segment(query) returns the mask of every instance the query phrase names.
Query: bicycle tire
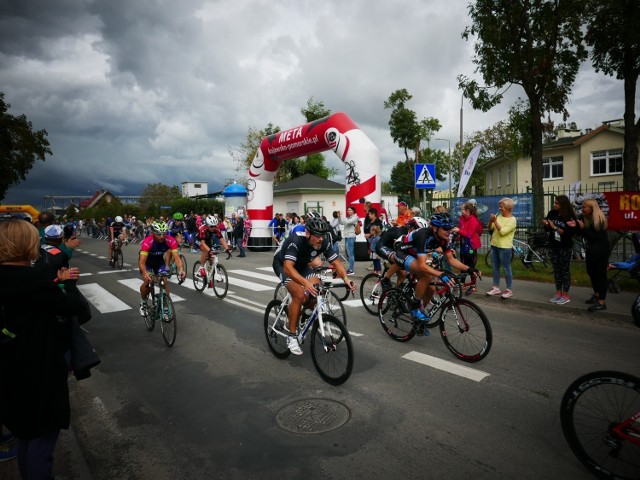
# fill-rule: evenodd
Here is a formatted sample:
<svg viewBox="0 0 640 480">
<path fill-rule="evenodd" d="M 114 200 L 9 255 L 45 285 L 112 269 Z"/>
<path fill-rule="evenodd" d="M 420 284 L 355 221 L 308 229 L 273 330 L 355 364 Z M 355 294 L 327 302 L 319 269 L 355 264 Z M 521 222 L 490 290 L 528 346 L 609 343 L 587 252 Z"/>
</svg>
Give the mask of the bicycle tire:
<svg viewBox="0 0 640 480">
<path fill-rule="evenodd" d="M 292 355 L 287 346 L 286 338 L 272 330 L 272 327 L 275 323 L 275 329 L 280 332 L 284 331 L 288 318 L 286 314 L 287 310 L 286 307 L 278 318 L 282 302 L 279 300 L 273 300 L 267 305 L 264 316 L 264 330 L 269 348 L 275 357 L 280 359 L 284 359 Z"/>
<path fill-rule="evenodd" d="M 640 444 L 623 439 L 614 430 L 620 423 L 640 411 L 640 378 L 619 371 L 595 371 L 582 376 L 573 382 L 566 391 L 562 399 L 560 413 L 562 429 L 566 440 L 574 454 L 586 468 L 600 478 L 613 479 L 637 479 L 640 471 Z M 632 432 L 637 437 L 640 432 L 636 422 L 624 429 L 627 433 Z"/>
<path fill-rule="evenodd" d="M 320 329 L 320 321 L 315 321 L 311 331 L 311 353 L 313 364 L 321 378 L 326 382 L 332 385 L 340 385 L 347 381 L 352 372 L 354 363 L 354 353 L 351 338 L 345 326 L 334 315 L 323 315 L 324 334 Z"/>
<path fill-rule="evenodd" d="M 378 315 L 378 305 L 383 289 L 381 281 L 382 277 L 383 276 L 373 273 L 368 274 L 362 279 L 360 287 L 360 297 L 364 307 L 369 314 L 374 315 Z"/>
<path fill-rule="evenodd" d="M 195 290 L 201 293 L 205 288 L 207 283 L 206 278 L 201 276 L 200 273 L 201 264 L 199 260 L 194 263 L 192 274 L 193 281 Z"/>
<path fill-rule="evenodd" d="M 122 270 L 123 266 L 123 254 L 122 252 L 119 248 L 114 254 L 114 265 L 120 270 Z"/>
<path fill-rule="evenodd" d="M 323 316 L 328 314 L 333 316 L 340 320 L 346 327 L 347 323 L 347 315 L 346 310 L 341 300 L 337 294 L 332 289 L 328 290 L 328 296 L 324 300 L 324 305 Z"/>
<path fill-rule="evenodd" d="M 212 281 L 214 294 L 221 299 L 225 297 L 227 293 L 229 284 L 228 275 L 226 269 L 223 265 L 219 264 L 216 267 L 216 272 L 214 273 Z"/>
<path fill-rule="evenodd" d="M 346 284 L 344 286 L 338 287 L 334 287 L 332 290 L 336 296 L 341 302 L 346 301 L 351 293 L 350 287 L 349 289 Z M 344 291 L 341 296 L 336 292 L 341 292 Z"/>
<path fill-rule="evenodd" d="M 456 298 L 443 307 L 439 320 L 439 324 L 441 337 L 448 349 L 456 358 L 469 363 L 475 363 L 486 357 L 491 350 L 492 342 L 492 330 L 488 319 L 479 306 L 469 300 Z"/>
<path fill-rule="evenodd" d="M 147 315 L 143 316 L 144 323 L 148 331 L 153 331 L 155 324 L 155 308 L 154 303 L 155 305 L 154 297 L 155 293 L 152 291 L 148 298 L 151 300 L 151 305 L 148 305 L 147 310 Z M 147 302 L 148 303 L 149 299 Z"/>
<path fill-rule="evenodd" d="M 187 271 L 187 264 L 185 256 L 183 254 L 179 254 L 183 267 L 184 272 L 186 273 Z M 178 272 L 178 284 L 181 285 L 186 279 L 187 278 L 181 280 Z M 177 272 L 177 267 L 176 270 Z"/>
<path fill-rule="evenodd" d="M 172 347 L 175 343 L 177 332 L 177 320 L 172 300 L 166 293 L 163 293 L 159 303 L 160 311 L 160 327 L 165 342 L 168 347 Z"/>
<path fill-rule="evenodd" d="M 286 297 L 288 291 L 284 283 L 280 282 L 276 287 L 275 291 L 274 292 L 274 300 L 277 299 L 283 301 Z"/>
<path fill-rule="evenodd" d="M 393 339 L 400 342 L 406 342 L 415 336 L 414 321 L 407 304 L 407 300 L 400 289 L 393 288 L 383 293 L 378 304 L 378 317 L 383 330 Z"/>
</svg>

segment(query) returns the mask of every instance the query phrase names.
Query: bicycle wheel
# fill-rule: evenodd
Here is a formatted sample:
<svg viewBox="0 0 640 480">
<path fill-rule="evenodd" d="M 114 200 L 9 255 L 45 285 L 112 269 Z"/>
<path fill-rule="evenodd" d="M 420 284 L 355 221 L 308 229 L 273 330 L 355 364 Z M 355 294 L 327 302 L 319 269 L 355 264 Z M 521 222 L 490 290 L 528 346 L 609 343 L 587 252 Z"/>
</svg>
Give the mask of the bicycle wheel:
<svg viewBox="0 0 640 480">
<path fill-rule="evenodd" d="M 378 314 L 379 320 L 384 331 L 393 339 L 400 342 L 406 342 L 415 336 L 414 323 L 407 300 L 399 289 L 393 288 L 383 293 L 378 304 Z"/>
<path fill-rule="evenodd" d="M 146 327 L 148 331 L 152 331 L 155 326 L 155 301 L 153 298 L 155 294 L 152 291 L 149 297 L 151 301 L 151 305 L 148 305 L 147 311 L 147 315 L 143 316 L 144 321 Z"/>
<path fill-rule="evenodd" d="M 332 291 L 341 302 L 347 300 L 351 292 L 349 288 L 345 285 L 340 287 L 334 287 Z"/>
<path fill-rule="evenodd" d="M 328 383 L 332 385 L 342 385 L 350 376 L 353 368 L 354 360 L 354 356 L 352 344 L 349 334 L 345 326 L 335 316 L 323 314 L 324 333 L 320 328 L 319 321 L 315 321 L 311 332 L 312 336 L 311 341 L 311 354 L 314 365 L 321 378 Z"/>
<path fill-rule="evenodd" d="M 596 371 L 580 377 L 571 384 L 563 396 L 560 414 L 563 433 L 573 452 L 586 468 L 600 478 L 613 479 L 639 479 L 640 469 L 640 426 L 629 418 L 640 413 L 640 378 L 625 373 L 613 371 Z"/>
<path fill-rule="evenodd" d="M 121 270 L 123 267 L 123 255 L 122 250 L 119 249 L 114 252 L 114 263 L 117 268 Z"/>
<path fill-rule="evenodd" d="M 175 342 L 177 330 L 177 321 L 172 299 L 165 293 L 163 293 L 159 303 L 160 313 L 160 327 L 165 342 L 167 346 L 171 347 Z"/>
<path fill-rule="evenodd" d="M 488 267 L 492 268 L 491 251 L 492 246 L 491 248 L 490 246 L 485 256 L 485 263 Z M 511 255 L 511 260 L 509 261 L 513 262 L 515 255 L 515 254 L 512 248 Z"/>
<path fill-rule="evenodd" d="M 228 282 L 228 277 L 226 269 L 223 265 L 219 264 L 216 266 L 216 270 L 213 276 L 213 286 L 214 294 L 221 299 L 225 297 L 228 290 L 229 283 Z"/>
<path fill-rule="evenodd" d="M 179 255 L 182 262 L 183 267 L 185 274 L 187 271 L 187 264 L 185 256 L 182 254 Z M 178 284 L 181 285 L 184 281 L 185 280 L 180 280 L 179 273 L 178 276 Z M 186 280 L 186 277 L 185 278 Z"/>
<path fill-rule="evenodd" d="M 474 303 L 466 299 L 457 299 L 444 306 L 439 321 L 440 333 L 443 341 L 452 354 L 457 358 L 466 362 L 473 363 L 481 360 L 486 357 L 492 346 L 492 331 L 488 319 L 482 310 Z"/>
<path fill-rule="evenodd" d="M 324 304 L 323 315 L 329 314 L 335 317 L 339 320 L 346 326 L 347 324 L 347 317 L 346 310 L 339 297 L 332 289 L 326 293 L 324 300 Z"/>
<path fill-rule="evenodd" d="M 200 261 L 196 261 L 193 267 L 193 271 L 192 275 L 193 279 L 194 287 L 196 291 L 201 292 L 205 289 L 207 282 L 206 277 L 203 277 L 200 273 L 201 265 Z"/>
<path fill-rule="evenodd" d="M 274 294 L 274 299 L 284 301 L 288 292 L 286 287 L 281 281 L 276 287 Z"/>
<path fill-rule="evenodd" d="M 378 311 L 378 304 L 383 291 L 382 283 L 381 282 L 382 276 L 374 273 L 368 274 L 362 279 L 360 289 L 360 298 L 366 310 L 372 315 L 377 315 Z"/>
<path fill-rule="evenodd" d="M 282 359 L 288 358 L 291 354 L 288 348 L 286 336 L 289 333 L 284 329 L 288 322 L 287 311 L 287 307 L 281 308 L 282 302 L 279 300 L 272 300 L 267 306 L 264 316 L 264 329 L 268 345 L 271 351 L 277 358 Z"/>
</svg>

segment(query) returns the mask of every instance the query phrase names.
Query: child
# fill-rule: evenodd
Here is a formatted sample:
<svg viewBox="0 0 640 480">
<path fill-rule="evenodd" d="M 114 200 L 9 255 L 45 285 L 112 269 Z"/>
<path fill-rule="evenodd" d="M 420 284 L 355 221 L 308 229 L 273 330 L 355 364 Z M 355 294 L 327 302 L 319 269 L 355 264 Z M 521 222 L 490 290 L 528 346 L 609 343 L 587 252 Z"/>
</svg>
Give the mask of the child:
<svg viewBox="0 0 640 480">
<path fill-rule="evenodd" d="M 379 274 L 381 273 L 381 264 L 380 257 L 375 253 L 376 245 L 380 238 L 381 232 L 381 228 L 375 224 L 370 227 L 370 257 L 373 261 L 374 269 L 374 273 Z"/>
</svg>

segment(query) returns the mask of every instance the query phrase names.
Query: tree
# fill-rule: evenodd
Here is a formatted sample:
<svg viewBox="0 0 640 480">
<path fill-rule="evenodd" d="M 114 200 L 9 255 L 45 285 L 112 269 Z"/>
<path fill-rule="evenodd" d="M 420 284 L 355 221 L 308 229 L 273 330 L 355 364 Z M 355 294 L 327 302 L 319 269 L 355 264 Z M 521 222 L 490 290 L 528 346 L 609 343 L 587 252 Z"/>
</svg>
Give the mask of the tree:
<svg viewBox="0 0 640 480">
<path fill-rule="evenodd" d="M 16 117 L 8 113 L 10 105 L 4 102 L 4 93 L 0 91 L 0 201 L 4 198 L 9 187 L 27 179 L 26 175 L 32 168 L 36 160 L 45 161 L 45 155 L 53 155 L 50 149 L 46 130 L 33 131 L 32 123 L 23 115 Z"/>
<path fill-rule="evenodd" d="M 173 212 L 161 209 L 162 206 L 171 206 L 173 201 L 181 197 L 180 187 L 176 186 L 171 186 L 160 183 L 156 183 L 154 184 L 150 184 L 145 187 L 141 195 L 140 204 L 141 209 L 144 214 L 153 216 L 173 214 Z"/>
<path fill-rule="evenodd" d="M 637 83 L 640 73 L 640 7 L 638 0 L 610 0 L 605 2 L 589 0 L 587 10 L 589 14 L 586 41 L 591 48 L 590 56 L 596 70 L 624 81 L 625 125 L 623 163 L 623 185 L 625 190 L 635 190 L 639 189 L 638 158 L 638 150 L 637 143 L 640 136 L 640 119 L 635 123 L 635 103 Z"/>
<path fill-rule="evenodd" d="M 565 107 L 581 62 L 586 56 L 586 50 L 582 40 L 582 25 L 584 6 L 580 0 L 478 0 L 468 8 L 473 25 L 465 29 L 462 35 L 467 40 L 475 34 L 478 38 L 474 48 L 475 54 L 473 60 L 481 74 L 485 84 L 495 87 L 500 93 L 491 94 L 476 82 L 462 75 L 458 76 L 459 86 L 471 101 L 473 108 L 487 111 L 501 101 L 505 88 L 515 84 L 522 87 L 527 97 L 530 114 L 531 164 L 531 174 L 534 197 L 534 216 L 543 211 L 542 153 L 543 117 L 547 112 L 562 113 L 566 119 L 568 113 Z"/>
</svg>

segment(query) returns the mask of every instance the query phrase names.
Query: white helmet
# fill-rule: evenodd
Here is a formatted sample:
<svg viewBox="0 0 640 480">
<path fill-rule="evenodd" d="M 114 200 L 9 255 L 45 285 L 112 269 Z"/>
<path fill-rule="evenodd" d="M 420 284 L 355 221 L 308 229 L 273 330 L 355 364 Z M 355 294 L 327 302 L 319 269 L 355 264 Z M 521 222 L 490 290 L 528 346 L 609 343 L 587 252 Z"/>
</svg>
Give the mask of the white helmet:
<svg viewBox="0 0 640 480">
<path fill-rule="evenodd" d="M 414 228 L 415 229 L 424 228 L 428 226 L 427 222 L 424 218 L 420 217 L 414 217 L 409 220 L 408 225 L 409 226 Z"/>
<path fill-rule="evenodd" d="M 115 222 L 121 223 L 122 221 L 123 223 L 123 218 L 120 216 L 116 216 L 115 218 Z"/>
<path fill-rule="evenodd" d="M 208 226 L 216 226 L 216 221 L 214 217 L 212 216 L 208 216 L 205 221 L 205 224 Z"/>
</svg>

